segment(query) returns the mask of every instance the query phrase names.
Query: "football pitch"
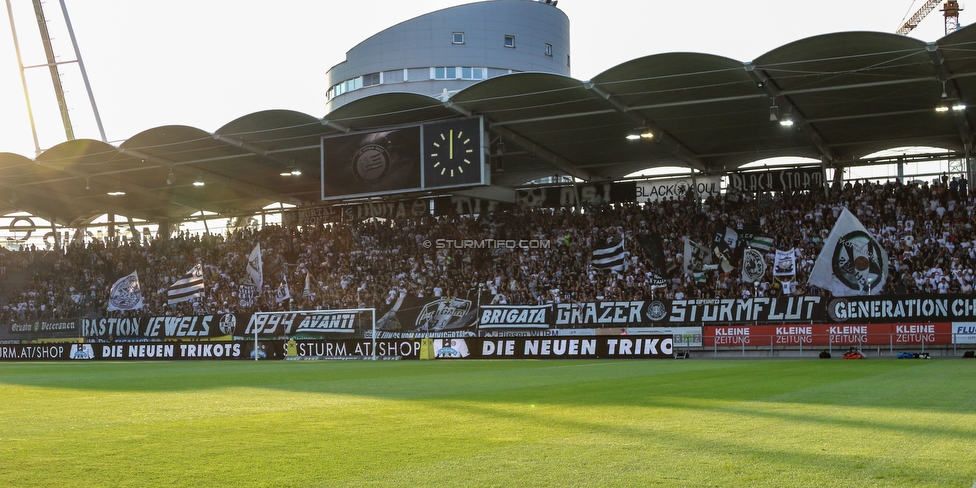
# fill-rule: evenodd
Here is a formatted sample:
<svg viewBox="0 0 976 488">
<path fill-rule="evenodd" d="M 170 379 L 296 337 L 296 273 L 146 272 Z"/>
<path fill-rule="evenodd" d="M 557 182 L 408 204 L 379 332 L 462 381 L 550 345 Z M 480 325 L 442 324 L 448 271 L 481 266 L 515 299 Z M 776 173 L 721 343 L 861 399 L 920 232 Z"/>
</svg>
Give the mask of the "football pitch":
<svg viewBox="0 0 976 488">
<path fill-rule="evenodd" d="M 970 488 L 976 481 L 976 361 L 957 359 L 909 360 L 694 360 L 549 361 L 353 361 L 0 363 L 0 486 L 640 486 L 929 486 Z"/>
</svg>

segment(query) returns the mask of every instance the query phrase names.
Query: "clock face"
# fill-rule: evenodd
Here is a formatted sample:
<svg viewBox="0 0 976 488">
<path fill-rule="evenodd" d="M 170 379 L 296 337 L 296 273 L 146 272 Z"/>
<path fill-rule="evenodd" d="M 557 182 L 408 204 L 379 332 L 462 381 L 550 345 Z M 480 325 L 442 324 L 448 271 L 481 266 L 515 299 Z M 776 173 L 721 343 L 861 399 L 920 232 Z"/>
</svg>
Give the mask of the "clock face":
<svg viewBox="0 0 976 488">
<path fill-rule="evenodd" d="M 481 122 L 478 117 L 426 124 L 424 128 L 423 145 L 425 188 L 474 184 L 482 184 L 483 160 L 481 137 Z"/>
<path fill-rule="evenodd" d="M 442 177 L 453 178 L 463 176 L 465 171 L 476 171 L 479 166 L 475 163 L 477 154 L 475 144 L 471 134 L 466 134 L 462 128 L 451 128 L 436 134 L 428 149 L 429 153 L 427 156 L 435 173 Z"/>
</svg>

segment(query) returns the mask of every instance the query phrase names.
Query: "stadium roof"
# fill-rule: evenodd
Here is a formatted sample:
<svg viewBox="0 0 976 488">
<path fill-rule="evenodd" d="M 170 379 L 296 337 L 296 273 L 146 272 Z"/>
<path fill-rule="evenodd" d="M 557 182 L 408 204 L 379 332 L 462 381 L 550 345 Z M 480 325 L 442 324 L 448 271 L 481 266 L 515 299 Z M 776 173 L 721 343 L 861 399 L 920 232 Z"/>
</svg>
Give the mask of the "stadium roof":
<svg viewBox="0 0 976 488">
<path fill-rule="evenodd" d="M 117 147 L 94 140 L 70 140 L 41 153 L 36 159 L 0 152 L 0 212 L 25 211 L 63 225 L 81 225 L 105 213 L 155 221 L 178 221 L 201 210 L 226 216 L 249 215 L 276 201 L 303 206 L 320 202 L 320 137 L 327 135 L 481 114 L 492 127 L 493 185 L 516 187 L 539 177 L 566 174 L 590 181 L 613 179 L 646 168 L 681 165 L 709 174 L 724 174 L 752 161 L 781 156 L 810 157 L 845 166 L 872 152 L 895 147 L 932 146 L 963 154 L 973 147 L 973 109 L 937 113 L 935 108 L 942 103 L 976 102 L 976 27 L 969 26 L 932 43 L 893 34 L 870 32 L 835 33 L 808 38 L 777 48 L 750 62 L 697 53 L 663 53 L 636 59 L 611 68 L 587 82 L 552 74 L 520 73 L 484 80 L 443 101 L 418 94 L 386 93 L 357 100 L 321 118 L 284 109 L 247 114 L 212 133 L 186 126 L 155 127 L 133 136 Z M 625 136 L 637 130 L 653 133 L 653 139 L 628 140 Z M 795 124 L 788 128 L 771 119 L 771 111 L 780 120 L 791 116 Z M 293 168 L 301 171 L 301 176 L 280 176 Z M 110 196 L 107 192 L 122 189 L 126 195 Z M 191 185 L 200 178 L 207 186 Z"/>
</svg>

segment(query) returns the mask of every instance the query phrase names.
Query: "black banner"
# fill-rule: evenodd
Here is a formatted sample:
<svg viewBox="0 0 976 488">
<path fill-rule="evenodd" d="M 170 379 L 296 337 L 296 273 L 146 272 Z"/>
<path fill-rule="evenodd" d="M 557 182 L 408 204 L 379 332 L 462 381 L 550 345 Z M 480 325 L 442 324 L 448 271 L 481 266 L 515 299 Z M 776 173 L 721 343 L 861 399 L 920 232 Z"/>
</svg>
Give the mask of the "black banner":
<svg viewBox="0 0 976 488">
<path fill-rule="evenodd" d="M 673 335 L 657 335 L 653 336 L 618 336 L 563 338 L 526 338 L 480 339 L 480 351 L 473 351 L 470 358 L 477 359 L 515 358 L 520 359 L 588 359 L 639 358 L 654 359 L 673 358 Z"/>
<path fill-rule="evenodd" d="M 476 323 L 478 316 L 478 303 L 477 294 L 473 293 L 470 297 L 447 297 L 433 298 L 401 297 L 391 306 L 378 313 L 377 323 L 378 337 L 405 337 L 420 336 L 431 333 L 453 333 L 458 336 L 474 336 Z M 481 303 L 490 302 L 490 295 L 484 294 Z"/>
<path fill-rule="evenodd" d="M 264 335 L 281 336 L 301 334 L 340 333 L 354 333 L 358 330 L 371 328 L 370 313 L 361 311 L 334 310 L 310 312 L 237 314 L 237 321 L 234 328 L 236 335 L 250 337 L 255 334 Z"/>
<path fill-rule="evenodd" d="M 32 322 L 18 323 L 9 324 L 7 331 L 10 337 L 20 339 L 49 338 L 62 338 L 79 337 L 79 319 L 64 319 L 60 320 L 40 320 Z"/>
<path fill-rule="evenodd" d="M 645 336 L 592 336 L 535 338 L 531 337 L 497 338 L 454 338 L 432 339 L 431 350 L 434 359 L 638 359 L 664 359 L 673 357 L 673 335 L 649 335 Z M 323 340 L 319 341 L 296 341 L 295 350 L 298 359 L 321 359 L 355 357 L 372 357 L 374 351 L 370 340 Z M 425 342 L 420 339 L 407 340 L 377 340 L 375 352 L 379 359 L 396 357 L 404 359 L 419 359 Z"/>
<path fill-rule="evenodd" d="M 95 339 L 110 340 L 130 338 L 167 338 L 195 340 L 242 336 L 250 337 L 255 334 L 280 336 L 300 334 L 335 333 L 352 333 L 371 327 L 369 312 L 335 311 L 300 312 L 286 313 L 220 314 L 189 316 L 161 316 L 130 318 L 80 318 L 82 337 Z"/>
<path fill-rule="evenodd" d="M 408 218 L 431 214 L 436 216 L 484 214 L 514 209 L 514 204 L 461 196 L 440 196 L 433 198 L 377 201 L 347 205 L 323 205 L 304 207 L 288 213 L 296 215 L 288 220 L 298 225 L 317 225 L 340 222 L 358 222 L 372 217 L 387 218 Z M 517 203 L 529 207 L 548 208 L 558 208 L 609 203 L 635 202 L 638 184 L 632 182 L 583 184 L 575 186 L 555 186 L 516 190 Z"/>
<path fill-rule="evenodd" d="M 826 305 L 825 315 L 830 322 L 841 323 L 888 323 L 911 322 L 967 322 L 976 321 L 976 297 L 968 295 L 908 295 L 906 296 L 876 296 L 833 298 Z"/>
<path fill-rule="evenodd" d="M 540 187 L 516 191 L 516 197 L 519 204 L 527 207 L 556 208 L 592 205 L 596 206 L 611 203 L 635 202 L 637 195 L 637 182 L 605 182 L 603 183 L 581 184 L 576 185 L 552 187 Z"/>
<path fill-rule="evenodd" d="M 373 217 L 384 218 L 413 218 L 431 214 L 431 199 L 412 199 L 408 200 L 373 202 L 351 205 L 339 205 L 304 207 L 297 210 L 298 218 L 296 224 L 301 225 L 319 225 L 327 223 L 350 222 L 359 222 Z M 451 199 L 448 197 L 439 197 L 439 199 Z"/>
<path fill-rule="evenodd" d="M 607 302 L 566 303 L 557 304 L 555 310 L 555 325 L 572 327 L 585 326 L 591 327 L 639 325 L 647 321 L 643 312 L 645 301 L 625 301 L 615 302 L 609 301 Z"/>
<path fill-rule="evenodd" d="M 231 342 L 186 342 L 103 344 L 80 345 L 89 348 L 95 360 L 215 360 L 254 359 L 250 353 L 254 350 L 253 341 Z M 272 357 L 280 357 L 279 354 Z"/>
<path fill-rule="evenodd" d="M 517 328 L 545 329 L 550 327 L 552 314 L 552 305 L 485 305 L 481 307 L 480 318 L 478 326 L 482 329 Z"/>
<path fill-rule="evenodd" d="M 729 188 L 741 192 L 788 191 L 797 190 L 822 190 L 824 181 L 822 168 L 791 168 L 788 169 L 729 173 Z"/>
<path fill-rule="evenodd" d="M 119 343 L 77 343 L 22 345 L 0 345 L 0 360 L 12 361 L 103 360 L 216 360 L 253 359 L 254 343 L 245 341 L 237 342 L 222 341 L 224 342 L 141 342 Z M 259 359 L 279 359 L 281 346 L 276 344 L 261 342 Z"/>
<path fill-rule="evenodd" d="M 819 296 L 790 296 L 741 299 L 642 300 L 571 303 L 548 305 L 491 305 L 491 294 L 472 292 L 468 296 L 432 298 L 402 297 L 391 306 L 376 311 L 377 337 L 389 339 L 423 337 L 459 338 L 479 336 L 478 331 L 515 330 L 596 329 L 618 327 L 739 324 L 828 323 L 976 322 L 976 295 L 937 295 L 869 296 L 825 299 Z M 16 341 L 79 338 L 101 342 L 172 339 L 190 341 L 221 341 L 233 337 L 274 336 L 279 337 L 338 333 L 347 337 L 370 337 L 370 313 L 366 311 L 322 311 L 175 316 L 85 318 L 10 324 L 4 331 L 7 339 Z"/>
<path fill-rule="evenodd" d="M 820 321 L 824 315 L 824 307 L 820 296 L 789 296 L 775 298 L 765 297 L 746 299 L 704 299 L 682 300 L 655 300 L 648 303 L 644 316 L 652 323 L 681 324 L 718 324 L 780 322 L 786 321 L 797 322 Z"/>
<path fill-rule="evenodd" d="M 233 314 L 217 314 L 213 315 L 187 316 L 168 317 L 164 316 L 142 317 L 129 317 L 81 318 L 81 336 L 87 338 L 111 339 L 118 338 L 177 338 L 196 339 L 226 336 L 234 334 L 237 321 Z"/>
<path fill-rule="evenodd" d="M 0 345 L 0 360 L 11 361 L 50 361 L 70 359 L 73 354 L 79 347 L 85 345 L 73 344 L 39 344 L 35 345 Z"/>
</svg>

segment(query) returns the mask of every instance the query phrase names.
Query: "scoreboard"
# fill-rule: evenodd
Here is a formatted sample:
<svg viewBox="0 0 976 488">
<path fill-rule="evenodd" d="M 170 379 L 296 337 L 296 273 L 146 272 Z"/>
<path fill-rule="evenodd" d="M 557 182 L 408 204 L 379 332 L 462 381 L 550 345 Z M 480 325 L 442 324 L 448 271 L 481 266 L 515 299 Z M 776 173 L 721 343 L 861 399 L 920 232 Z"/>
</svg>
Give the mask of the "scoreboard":
<svg viewBox="0 0 976 488">
<path fill-rule="evenodd" d="M 483 117 L 470 117 L 399 127 L 329 136 L 321 138 L 322 200 L 332 200 L 367 197 L 419 191 L 477 187 L 490 184 L 489 161 L 485 123 Z"/>
</svg>

